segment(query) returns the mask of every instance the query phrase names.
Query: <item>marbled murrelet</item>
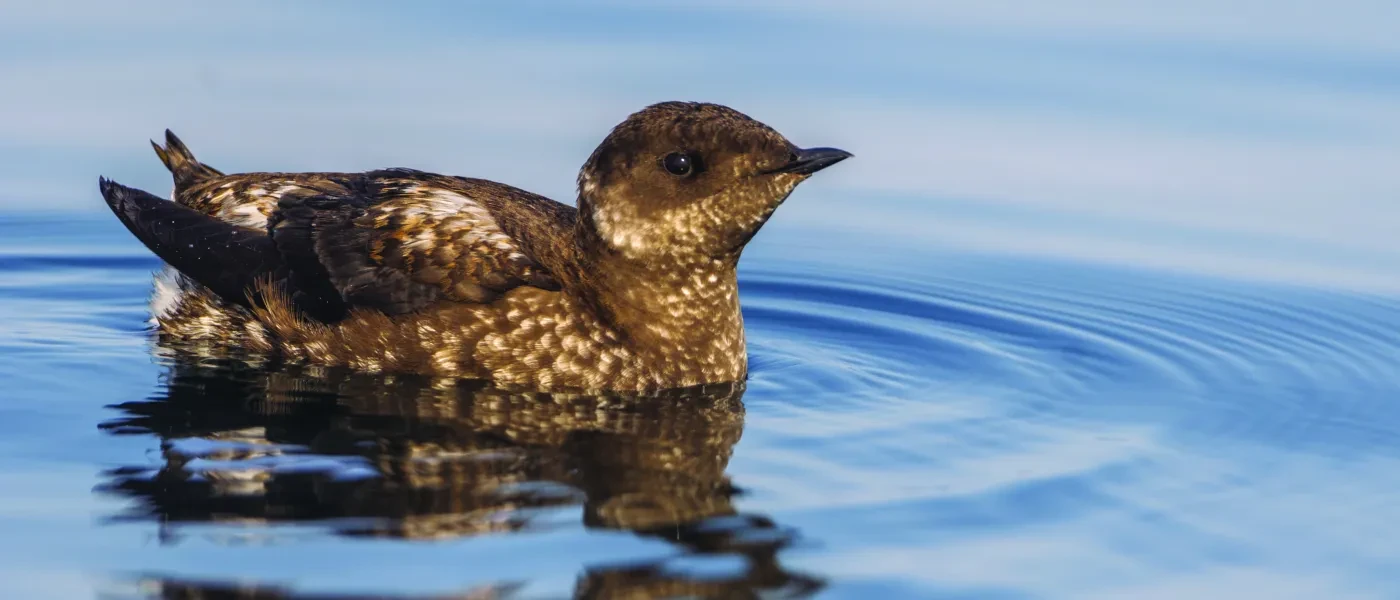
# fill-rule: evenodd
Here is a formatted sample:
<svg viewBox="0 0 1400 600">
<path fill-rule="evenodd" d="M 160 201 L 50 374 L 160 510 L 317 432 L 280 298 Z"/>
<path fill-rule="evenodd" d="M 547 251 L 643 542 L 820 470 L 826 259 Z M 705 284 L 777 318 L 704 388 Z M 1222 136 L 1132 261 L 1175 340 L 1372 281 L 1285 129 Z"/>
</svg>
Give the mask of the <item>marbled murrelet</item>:
<svg viewBox="0 0 1400 600">
<path fill-rule="evenodd" d="M 541 389 L 648 390 L 743 380 L 747 373 L 746 345 L 736 282 L 736 266 L 745 245 L 800 182 L 850 154 L 831 148 L 799 149 L 771 128 L 728 107 L 704 103 L 664 102 L 632 114 L 608 134 L 579 172 L 577 208 L 497 182 L 399 169 L 354 173 L 250 173 L 227 175 L 202 163 L 168 130 L 166 147 L 152 143 L 175 179 L 173 202 L 101 178 L 102 196 L 125 226 L 168 265 L 157 278 L 152 321 L 159 336 L 182 344 L 233 345 L 299 362 L 377 372 L 472 378 Z"/>
</svg>

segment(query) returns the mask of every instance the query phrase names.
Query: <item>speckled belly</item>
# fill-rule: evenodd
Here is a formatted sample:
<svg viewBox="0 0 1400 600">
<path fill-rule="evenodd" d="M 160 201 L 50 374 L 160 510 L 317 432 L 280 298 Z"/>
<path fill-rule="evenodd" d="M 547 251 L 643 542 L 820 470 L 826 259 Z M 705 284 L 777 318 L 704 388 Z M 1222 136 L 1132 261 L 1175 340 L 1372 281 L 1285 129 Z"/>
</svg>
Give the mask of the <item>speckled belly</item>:
<svg viewBox="0 0 1400 600">
<path fill-rule="evenodd" d="M 268 329 L 247 309 L 220 299 L 206 288 L 184 276 L 169 266 L 165 266 L 155 277 L 150 307 L 151 315 L 149 322 L 162 341 L 177 342 L 182 348 L 198 351 L 224 350 L 233 347 L 245 348 L 270 345 Z"/>
<path fill-rule="evenodd" d="M 226 347 L 275 354 L 294 362 L 345 367 L 367 372 L 408 373 L 478 379 L 539 389 L 655 389 L 742 380 L 747 369 L 741 329 L 724 347 L 697 347 L 683 343 L 637 347 L 564 294 L 527 287 L 517 288 L 489 304 L 447 303 L 429 311 L 392 318 L 376 311 L 355 311 L 345 320 L 330 326 L 301 319 L 278 294 L 264 294 L 266 307 L 251 311 L 222 300 L 176 272 L 168 270 L 158 275 L 152 305 L 153 323 L 159 336 L 184 348 L 213 352 Z"/>
</svg>

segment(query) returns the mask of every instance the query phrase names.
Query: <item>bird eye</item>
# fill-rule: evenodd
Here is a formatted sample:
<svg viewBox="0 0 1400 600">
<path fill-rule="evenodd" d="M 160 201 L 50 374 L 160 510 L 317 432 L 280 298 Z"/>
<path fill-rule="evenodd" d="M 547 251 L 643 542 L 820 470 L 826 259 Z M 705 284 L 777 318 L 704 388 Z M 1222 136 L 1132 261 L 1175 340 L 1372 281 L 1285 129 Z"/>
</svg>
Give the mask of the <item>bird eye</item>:
<svg viewBox="0 0 1400 600">
<path fill-rule="evenodd" d="M 674 152 L 665 156 L 662 161 L 663 167 L 670 173 L 674 175 L 683 177 L 689 175 L 693 170 L 694 165 L 691 157 L 684 153 L 678 152 Z"/>
</svg>

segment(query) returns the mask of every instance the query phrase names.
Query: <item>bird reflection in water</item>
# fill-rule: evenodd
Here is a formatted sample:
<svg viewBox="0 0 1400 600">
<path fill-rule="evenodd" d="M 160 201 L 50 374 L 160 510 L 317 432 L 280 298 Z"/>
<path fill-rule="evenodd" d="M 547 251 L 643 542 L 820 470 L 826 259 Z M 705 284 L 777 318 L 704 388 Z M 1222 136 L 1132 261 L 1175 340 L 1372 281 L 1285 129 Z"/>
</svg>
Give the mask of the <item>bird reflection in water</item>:
<svg viewBox="0 0 1400 600">
<path fill-rule="evenodd" d="M 796 536 L 762 515 L 738 513 L 733 503 L 737 491 L 723 472 L 743 429 L 742 384 L 708 386 L 641 396 L 602 396 L 506 391 L 483 383 L 369 375 L 314 368 L 297 370 L 257 366 L 243 359 L 172 359 L 158 396 L 115 406 L 125 414 L 100 426 L 114 435 L 157 435 L 162 441 L 162 465 L 110 469 L 99 490 L 133 500 L 117 520 L 152 520 L 160 523 L 162 543 L 179 543 L 182 524 L 213 523 L 234 526 L 249 524 L 318 524 L 342 535 L 424 539 L 495 535 L 548 528 L 544 513 L 581 505 L 585 528 L 624 531 L 669 542 L 688 555 L 743 557 L 744 569 L 721 576 L 692 577 L 655 562 L 588 567 L 575 584 L 574 598 L 603 598 L 807 596 L 824 587 L 821 579 L 785 570 L 777 556 Z M 285 598 L 296 594 L 280 588 L 158 577 L 141 585 L 164 597 Z M 509 597 L 508 587 L 475 589 L 470 597 Z"/>
</svg>

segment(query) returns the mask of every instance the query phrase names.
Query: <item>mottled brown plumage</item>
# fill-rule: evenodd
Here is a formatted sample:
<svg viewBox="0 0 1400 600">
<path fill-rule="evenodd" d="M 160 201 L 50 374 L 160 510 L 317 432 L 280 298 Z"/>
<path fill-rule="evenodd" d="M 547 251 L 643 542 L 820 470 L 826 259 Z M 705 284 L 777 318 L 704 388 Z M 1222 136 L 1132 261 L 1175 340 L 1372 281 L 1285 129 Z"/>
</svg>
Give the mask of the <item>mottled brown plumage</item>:
<svg viewBox="0 0 1400 600">
<path fill-rule="evenodd" d="M 174 204 L 103 179 L 102 194 L 122 222 L 172 268 L 159 279 L 154 321 L 161 336 L 199 344 L 234 344 L 304 362 L 378 372 L 408 372 L 483 379 L 536 388 L 643 390 L 742 380 L 746 374 L 746 347 L 734 272 L 743 247 L 798 184 L 813 173 L 850 155 L 835 149 L 798 149 L 773 129 L 729 108 L 713 104 L 666 102 L 632 114 L 605 138 L 580 170 L 577 209 L 505 184 L 398 168 L 360 173 L 256 173 L 225 175 L 199 162 L 172 133 L 157 151 L 175 179 Z"/>
</svg>

